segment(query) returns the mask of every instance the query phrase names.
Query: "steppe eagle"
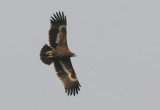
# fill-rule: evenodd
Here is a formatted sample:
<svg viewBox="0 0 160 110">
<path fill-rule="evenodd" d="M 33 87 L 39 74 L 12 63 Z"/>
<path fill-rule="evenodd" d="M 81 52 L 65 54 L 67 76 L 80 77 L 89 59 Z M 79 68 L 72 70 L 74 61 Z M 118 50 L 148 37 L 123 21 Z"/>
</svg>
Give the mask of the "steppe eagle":
<svg viewBox="0 0 160 110">
<path fill-rule="evenodd" d="M 63 12 L 56 12 L 56 14 L 53 14 L 53 17 L 51 17 L 50 22 L 51 22 L 51 26 L 49 32 L 49 40 L 50 46 L 49 46 L 46 44 L 43 46 L 40 52 L 40 58 L 42 62 L 48 65 L 49 65 L 52 63 L 54 63 L 54 66 L 58 76 L 61 80 L 63 83 L 65 90 L 65 91 L 68 95 L 72 95 L 73 93 L 74 97 L 77 92 L 77 95 L 79 90 L 80 92 L 80 88 L 81 86 L 77 78 L 71 62 L 70 57 L 76 56 L 75 54 L 70 51 L 67 45 L 67 41 L 66 37 L 67 33 L 67 22 L 66 17 Z"/>
</svg>

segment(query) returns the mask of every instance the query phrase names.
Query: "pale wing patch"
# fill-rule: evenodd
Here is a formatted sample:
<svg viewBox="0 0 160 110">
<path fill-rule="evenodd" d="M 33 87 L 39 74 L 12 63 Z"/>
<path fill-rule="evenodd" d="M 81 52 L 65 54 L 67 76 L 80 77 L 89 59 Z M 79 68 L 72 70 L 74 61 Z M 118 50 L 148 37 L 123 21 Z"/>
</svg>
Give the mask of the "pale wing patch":
<svg viewBox="0 0 160 110">
<path fill-rule="evenodd" d="M 59 27 L 59 31 L 62 31 L 62 28 L 66 28 L 66 25 L 62 25 L 60 26 Z"/>
<path fill-rule="evenodd" d="M 66 30 L 66 25 L 62 25 L 60 26 L 59 27 L 59 33 L 57 35 L 56 43 L 60 43 L 62 39 L 63 41 L 64 37 L 63 39 L 64 35 L 63 36 L 64 32 L 62 30 L 64 27 Z M 63 34 L 62 35 L 62 33 L 63 33 Z"/>
<path fill-rule="evenodd" d="M 62 62 L 63 61 L 59 61 L 59 62 L 64 70 L 68 75 L 69 79 L 72 81 L 78 81 L 78 79 L 76 78 L 72 78 L 72 76 L 70 76 L 74 73 L 69 72 L 65 66 Z"/>
<path fill-rule="evenodd" d="M 57 35 L 56 43 L 59 43 L 61 38 L 59 37 L 61 37 L 59 32 Z"/>
</svg>

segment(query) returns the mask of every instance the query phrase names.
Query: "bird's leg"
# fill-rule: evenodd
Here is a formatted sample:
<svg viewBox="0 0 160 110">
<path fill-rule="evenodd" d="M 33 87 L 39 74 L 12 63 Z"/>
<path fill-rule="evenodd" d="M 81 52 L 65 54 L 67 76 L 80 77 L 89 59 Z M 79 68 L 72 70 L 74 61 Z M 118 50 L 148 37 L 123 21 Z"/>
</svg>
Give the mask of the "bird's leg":
<svg viewBox="0 0 160 110">
<path fill-rule="evenodd" d="M 47 51 L 46 53 L 48 56 L 48 58 L 53 58 L 55 56 L 53 56 L 55 49 L 50 50 L 52 51 Z"/>
</svg>

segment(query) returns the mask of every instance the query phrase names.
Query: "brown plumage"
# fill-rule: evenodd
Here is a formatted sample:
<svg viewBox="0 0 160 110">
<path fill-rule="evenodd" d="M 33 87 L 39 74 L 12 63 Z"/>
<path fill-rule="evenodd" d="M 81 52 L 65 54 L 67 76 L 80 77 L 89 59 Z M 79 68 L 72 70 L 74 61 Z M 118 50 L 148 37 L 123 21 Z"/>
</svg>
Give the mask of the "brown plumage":
<svg viewBox="0 0 160 110">
<path fill-rule="evenodd" d="M 70 57 L 77 56 L 69 50 L 67 43 L 66 35 L 67 33 L 66 26 L 67 28 L 66 17 L 63 12 L 55 12 L 57 13 L 52 15 L 55 17 L 51 17 L 51 27 L 49 31 L 49 41 L 50 45 L 49 47 L 46 43 L 43 47 L 40 52 L 40 58 L 42 62 L 48 65 L 49 65 L 52 63 L 54 63 L 54 66 L 58 76 L 61 80 L 63 83 L 65 90 L 66 91 L 68 95 L 72 95 L 78 94 L 78 91 L 80 91 L 80 87 L 81 87 L 77 78 L 71 62 Z"/>
</svg>

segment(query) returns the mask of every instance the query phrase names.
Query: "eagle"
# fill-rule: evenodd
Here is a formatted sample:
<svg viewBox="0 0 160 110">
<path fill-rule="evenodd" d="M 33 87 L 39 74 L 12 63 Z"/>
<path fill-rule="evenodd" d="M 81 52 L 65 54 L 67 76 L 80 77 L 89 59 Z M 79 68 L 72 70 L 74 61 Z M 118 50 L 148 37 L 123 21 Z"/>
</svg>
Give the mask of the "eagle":
<svg viewBox="0 0 160 110">
<path fill-rule="evenodd" d="M 43 63 L 47 65 L 54 64 L 55 70 L 57 72 L 57 76 L 59 77 L 63 84 L 65 89 L 65 92 L 69 95 L 73 95 L 75 96 L 80 90 L 81 85 L 80 84 L 78 80 L 75 72 L 72 65 L 71 60 L 70 58 L 76 56 L 76 54 L 72 53 L 69 49 L 67 43 L 67 37 L 66 39 L 67 33 L 67 21 L 66 17 L 63 12 L 64 11 L 60 12 L 60 11 L 53 14 L 53 18 L 51 15 L 50 24 L 51 24 L 49 32 L 49 42 L 50 46 L 49 46 L 46 44 L 43 46 L 40 52 L 40 58 Z"/>
</svg>

